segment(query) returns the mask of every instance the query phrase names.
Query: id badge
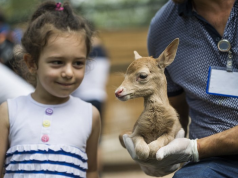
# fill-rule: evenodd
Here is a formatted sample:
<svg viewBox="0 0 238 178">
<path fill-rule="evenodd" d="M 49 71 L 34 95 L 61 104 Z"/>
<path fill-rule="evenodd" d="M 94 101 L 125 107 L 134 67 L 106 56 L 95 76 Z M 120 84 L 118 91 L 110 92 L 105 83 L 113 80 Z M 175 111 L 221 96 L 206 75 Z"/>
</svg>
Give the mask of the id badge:
<svg viewBox="0 0 238 178">
<path fill-rule="evenodd" d="M 209 66 L 208 78 L 206 92 L 209 94 L 224 96 L 233 97 L 238 97 L 238 71 L 237 69 L 233 69 L 233 72 L 227 72 L 226 68 L 224 67 L 217 67 L 211 66 L 210 68 Z"/>
</svg>

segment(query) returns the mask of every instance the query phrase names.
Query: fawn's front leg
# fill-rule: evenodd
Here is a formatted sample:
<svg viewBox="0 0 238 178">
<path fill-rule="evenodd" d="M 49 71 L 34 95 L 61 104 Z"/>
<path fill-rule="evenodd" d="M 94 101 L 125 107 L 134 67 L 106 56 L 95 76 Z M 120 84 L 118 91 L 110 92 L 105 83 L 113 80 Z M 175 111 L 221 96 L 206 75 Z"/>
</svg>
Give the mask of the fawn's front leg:
<svg viewBox="0 0 238 178">
<path fill-rule="evenodd" d="M 132 133 L 131 131 L 126 131 L 128 132 L 124 132 L 119 135 L 119 140 L 121 145 L 125 148 L 126 148 L 126 147 L 123 140 L 123 135 L 126 134 L 130 136 Z"/>
<path fill-rule="evenodd" d="M 162 147 L 166 145 L 174 139 L 174 137 L 168 134 L 164 134 L 160 136 L 160 137 L 148 144 L 150 151 L 150 158 L 155 158 L 156 156 L 157 151 Z"/>
<path fill-rule="evenodd" d="M 136 135 L 132 137 L 132 140 L 134 144 L 136 155 L 137 155 L 139 159 L 144 160 L 146 160 L 149 156 L 150 152 L 150 148 L 149 147 L 142 136 Z"/>
</svg>

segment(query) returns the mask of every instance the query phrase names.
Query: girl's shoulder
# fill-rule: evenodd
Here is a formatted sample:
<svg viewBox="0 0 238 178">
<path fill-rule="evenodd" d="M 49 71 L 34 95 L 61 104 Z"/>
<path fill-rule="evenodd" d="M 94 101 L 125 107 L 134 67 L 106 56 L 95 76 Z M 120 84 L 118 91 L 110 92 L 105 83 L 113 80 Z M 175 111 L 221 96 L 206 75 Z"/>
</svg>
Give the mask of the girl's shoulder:
<svg viewBox="0 0 238 178">
<path fill-rule="evenodd" d="M 23 102 L 24 103 L 29 99 L 30 95 L 29 93 L 28 95 L 24 95 L 13 98 L 7 99 L 7 101 L 6 101 L 8 104 L 9 106 L 9 103 L 16 103 Z"/>
<path fill-rule="evenodd" d="M 99 122 L 100 120 L 100 114 L 97 108 L 90 103 L 82 100 L 83 99 L 81 99 L 77 97 L 71 96 L 71 100 L 73 100 L 74 104 L 74 106 L 79 107 L 85 107 L 85 109 L 87 108 L 92 114 L 92 118 L 93 122 Z"/>
<path fill-rule="evenodd" d="M 76 103 L 81 104 L 86 106 L 87 104 L 88 106 L 92 104 L 91 103 L 84 101 L 81 99 L 77 97 L 70 95 L 70 101 L 71 99 L 74 103 L 75 104 Z"/>
<path fill-rule="evenodd" d="M 1 104 L 0 107 L 0 117 L 1 115 L 0 120 L 0 125 L 5 127 L 9 127 L 9 120 L 8 107 L 7 102 L 5 102 Z"/>
<path fill-rule="evenodd" d="M 18 109 L 22 109 L 18 107 L 22 107 L 20 106 L 25 107 L 26 107 L 27 101 L 29 100 L 30 94 L 29 95 L 25 95 L 16 97 L 15 98 L 7 99 L 6 103 L 7 102 L 9 112 L 12 111 L 17 111 Z"/>
<path fill-rule="evenodd" d="M 90 103 L 88 102 L 86 102 L 77 97 L 71 96 L 71 98 L 70 98 L 73 102 L 74 107 L 78 108 L 80 112 L 80 114 L 86 113 L 90 113 L 90 116 L 88 115 L 91 119 L 92 117 L 91 121 L 92 129 L 95 129 L 95 127 L 97 128 L 101 125 L 101 121 L 100 114 L 97 108 Z"/>
<path fill-rule="evenodd" d="M 93 121 L 92 126 L 94 130 L 96 126 L 99 130 L 102 128 L 98 127 L 101 125 L 101 119 L 100 114 L 97 108 L 93 106 L 92 107 L 92 123 Z"/>
<path fill-rule="evenodd" d="M 77 97 L 71 96 L 70 97 L 71 103 L 71 107 L 74 107 L 76 110 L 77 108 L 81 110 L 81 111 L 85 109 L 85 111 L 91 110 L 90 111 L 90 112 L 92 111 L 92 107 L 93 107 L 91 103 L 84 101 L 81 99 Z"/>
<path fill-rule="evenodd" d="M 7 112 L 8 106 L 7 107 L 7 102 L 4 102 L 0 104 L 0 111 L 1 113 L 6 112 Z"/>
</svg>

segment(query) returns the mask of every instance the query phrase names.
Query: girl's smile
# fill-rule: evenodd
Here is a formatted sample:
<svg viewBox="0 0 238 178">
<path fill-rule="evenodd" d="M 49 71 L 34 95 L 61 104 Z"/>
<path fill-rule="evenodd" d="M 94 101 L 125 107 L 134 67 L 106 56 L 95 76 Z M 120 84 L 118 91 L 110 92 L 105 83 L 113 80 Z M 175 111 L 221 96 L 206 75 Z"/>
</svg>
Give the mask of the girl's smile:
<svg viewBox="0 0 238 178">
<path fill-rule="evenodd" d="M 65 83 L 55 82 L 57 83 L 64 86 L 71 86 L 75 84 L 76 83 Z"/>
<path fill-rule="evenodd" d="M 68 83 L 54 82 L 56 83 L 62 87 L 62 89 L 71 89 L 73 87 L 75 87 L 73 86 L 77 83 Z"/>
</svg>

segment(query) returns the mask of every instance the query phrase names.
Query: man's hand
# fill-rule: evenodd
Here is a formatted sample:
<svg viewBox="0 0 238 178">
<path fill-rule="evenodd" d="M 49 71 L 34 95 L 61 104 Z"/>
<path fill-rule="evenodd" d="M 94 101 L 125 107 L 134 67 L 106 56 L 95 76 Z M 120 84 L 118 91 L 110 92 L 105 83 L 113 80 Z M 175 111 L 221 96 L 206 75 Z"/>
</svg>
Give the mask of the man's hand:
<svg viewBox="0 0 238 178">
<path fill-rule="evenodd" d="M 131 138 L 126 134 L 123 135 L 123 140 L 126 147 L 133 160 L 134 160 L 139 164 L 141 168 L 147 175 L 154 176 L 164 176 L 173 172 L 179 168 L 181 162 L 174 163 L 173 159 L 171 162 L 170 160 L 165 158 L 159 161 L 155 159 L 139 160 L 136 155 L 133 142 Z M 176 138 L 176 139 L 185 137 L 184 136 L 184 130 L 182 129 L 177 133 Z M 158 151 L 156 155 L 157 156 L 164 156 L 162 157 L 168 156 L 169 158 L 172 156 L 169 156 L 169 152 L 167 152 L 163 151 L 158 155 Z M 160 149 L 161 150 L 163 147 Z"/>
<path fill-rule="evenodd" d="M 159 161 L 164 161 L 174 164 L 190 161 L 197 162 L 199 161 L 199 156 L 197 148 L 197 140 L 192 140 L 185 138 L 176 138 L 167 145 L 159 149 L 156 154 L 156 159 Z"/>
</svg>

